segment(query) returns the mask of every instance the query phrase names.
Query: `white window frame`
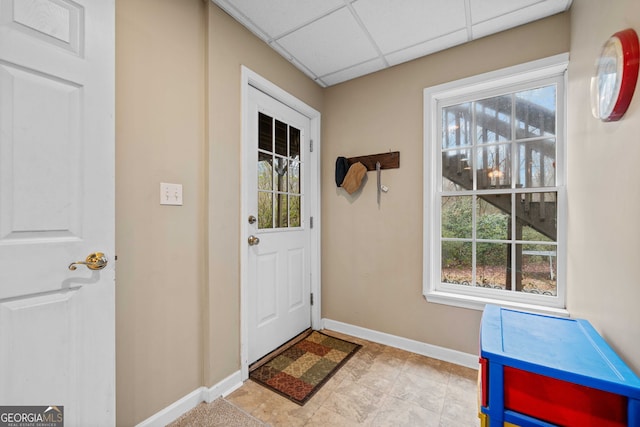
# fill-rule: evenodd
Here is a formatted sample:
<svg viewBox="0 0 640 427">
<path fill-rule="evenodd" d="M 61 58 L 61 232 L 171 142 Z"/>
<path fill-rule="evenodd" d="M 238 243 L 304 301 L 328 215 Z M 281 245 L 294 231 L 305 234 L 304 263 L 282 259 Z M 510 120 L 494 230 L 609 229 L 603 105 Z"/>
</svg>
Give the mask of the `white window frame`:
<svg viewBox="0 0 640 427">
<path fill-rule="evenodd" d="M 567 71 L 569 55 L 565 53 L 542 59 L 424 89 L 424 195 L 423 218 L 423 293 L 427 301 L 467 308 L 482 310 L 486 304 L 494 304 L 521 309 L 566 316 L 566 232 L 567 228 L 566 183 L 566 127 Z M 487 98 L 501 93 L 514 92 L 537 82 L 554 80 L 557 85 L 556 140 L 556 186 L 548 191 L 557 191 L 557 249 L 556 296 L 542 295 L 441 283 L 440 269 L 441 262 L 440 257 L 441 233 L 439 196 L 441 177 L 441 112 L 444 107 L 470 101 Z"/>
</svg>

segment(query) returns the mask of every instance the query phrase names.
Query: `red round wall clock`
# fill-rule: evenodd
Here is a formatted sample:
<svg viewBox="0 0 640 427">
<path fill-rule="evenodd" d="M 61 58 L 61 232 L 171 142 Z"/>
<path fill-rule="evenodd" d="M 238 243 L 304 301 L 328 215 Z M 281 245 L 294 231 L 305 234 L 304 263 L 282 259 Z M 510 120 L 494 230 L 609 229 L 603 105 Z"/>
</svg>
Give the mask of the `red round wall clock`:
<svg viewBox="0 0 640 427">
<path fill-rule="evenodd" d="M 609 38 L 603 46 L 601 53 L 596 62 L 596 70 L 591 82 L 591 100 L 592 112 L 595 117 L 606 122 L 617 121 L 625 114 L 633 96 L 637 81 L 640 63 L 640 52 L 638 36 L 633 29 L 627 29 L 616 33 Z"/>
</svg>

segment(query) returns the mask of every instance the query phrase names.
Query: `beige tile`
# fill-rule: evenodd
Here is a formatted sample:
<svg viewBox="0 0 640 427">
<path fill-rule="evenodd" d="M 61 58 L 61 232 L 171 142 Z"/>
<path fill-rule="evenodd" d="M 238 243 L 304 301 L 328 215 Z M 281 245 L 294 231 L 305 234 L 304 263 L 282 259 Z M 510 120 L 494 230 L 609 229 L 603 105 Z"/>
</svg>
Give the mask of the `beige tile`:
<svg viewBox="0 0 640 427">
<path fill-rule="evenodd" d="M 426 409 L 421 406 L 414 403 L 389 396 L 383 403 L 370 425 L 375 427 L 392 426 L 410 426 L 435 427 L 439 427 L 440 414 Z"/>
<path fill-rule="evenodd" d="M 337 426 L 344 427 L 361 426 L 365 424 L 347 418 L 325 407 L 322 407 L 317 410 L 312 419 L 310 419 L 306 426 L 311 427 L 320 427 Z"/>
<path fill-rule="evenodd" d="M 277 416 L 281 413 L 287 412 L 296 409 L 299 405 L 274 392 L 267 390 L 267 394 L 265 394 L 263 399 L 256 408 L 249 412 L 250 414 L 263 421 L 268 421 L 272 418 Z"/>
<path fill-rule="evenodd" d="M 250 380 L 248 380 L 239 388 L 225 398 L 228 401 L 250 413 L 256 409 L 273 393 L 262 386 Z"/>
<path fill-rule="evenodd" d="M 445 399 L 441 415 L 442 420 L 446 420 L 457 421 L 457 426 L 475 426 L 479 425 L 478 412 L 477 404 L 473 401 L 469 402 L 463 402 L 452 399 Z"/>
<path fill-rule="evenodd" d="M 431 379 L 416 376 L 409 372 L 402 372 L 389 392 L 392 397 L 406 401 L 412 402 L 426 409 L 439 414 L 443 407 L 447 389 L 447 385 L 443 382 L 430 380 Z"/>
<path fill-rule="evenodd" d="M 359 385 L 376 390 L 386 390 L 390 389 L 400 373 L 400 370 L 384 361 L 379 361 L 377 358 L 374 363 L 370 365 L 367 371 L 362 374 L 359 378 L 355 379 L 355 382 Z"/>
<path fill-rule="evenodd" d="M 349 380 L 345 380 L 326 400 L 322 405 L 321 408 L 329 409 L 334 412 L 355 423 L 364 423 L 372 419 L 382 399 L 383 395 L 380 391 L 370 389 Z"/>
</svg>

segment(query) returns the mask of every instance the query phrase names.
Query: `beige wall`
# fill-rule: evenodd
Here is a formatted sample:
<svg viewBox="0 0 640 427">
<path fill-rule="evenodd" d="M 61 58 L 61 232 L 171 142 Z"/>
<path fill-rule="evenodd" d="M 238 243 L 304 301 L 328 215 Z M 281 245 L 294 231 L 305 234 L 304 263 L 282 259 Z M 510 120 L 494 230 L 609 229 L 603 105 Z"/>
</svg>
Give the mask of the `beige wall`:
<svg viewBox="0 0 640 427">
<path fill-rule="evenodd" d="M 209 280 L 207 288 L 209 305 L 207 326 L 205 378 L 205 385 L 211 386 L 240 368 L 239 354 L 240 350 L 240 250 L 245 248 L 240 243 L 241 113 L 240 99 L 241 65 L 246 66 L 317 110 L 322 112 L 322 89 L 216 6 L 210 4 L 209 9 L 209 56 L 208 60 L 209 94 L 209 210 Z"/>
<path fill-rule="evenodd" d="M 201 295 L 205 278 L 205 157 L 205 49 L 206 9 L 202 0 L 116 0 L 116 213 L 117 283 L 116 288 L 117 344 L 117 426 L 133 426 L 201 386 L 203 369 Z M 181 183 L 184 187 L 184 206 L 178 207 L 159 206 L 159 182 Z"/>
<path fill-rule="evenodd" d="M 571 54 L 569 70 L 569 111 L 568 182 L 569 219 L 568 250 L 568 307 L 573 316 L 588 318 L 600 332 L 636 372 L 640 374 L 640 282 L 636 268 L 640 257 L 640 192 L 637 187 L 640 180 L 640 146 L 638 138 L 640 131 L 640 87 L 636 87 L 636 93 L 625 116 L 619 122 L 603 123 L 593 118 L 590 112 L 589 85 L 594 69 L 594 63 L 603 43 L 615 32 L 631 27 L 640 33 L 640 3 L 636 0 L 621 0 L 613 2 L 603 2 L 595 0 L 574 0 L 571 12 Z"/>
<path fill-rule="evenodd" d="M 426 302 L 422 295 L 422 257 L 423 89 L 430 86 L 569 51 L 569 14 L 562 14 L 458 47 L 326 89 L 323 117 L 323 176 L 322 180 L 323 226 L 322 278 L 323 294 L 323 317 L 435 345 L 470 353 L 477 353 L 480 312 Z M 376 206 L 376 173 L 370 173 L 362 191 L 351 196 L 336 188 L 333 171 L 336 156 L 356 156 L 390 151 L 401 151 L 400 169 L 382 171 L 382 182 L 391 189 L 382 196 L 381 206 Z"/>
</svg>

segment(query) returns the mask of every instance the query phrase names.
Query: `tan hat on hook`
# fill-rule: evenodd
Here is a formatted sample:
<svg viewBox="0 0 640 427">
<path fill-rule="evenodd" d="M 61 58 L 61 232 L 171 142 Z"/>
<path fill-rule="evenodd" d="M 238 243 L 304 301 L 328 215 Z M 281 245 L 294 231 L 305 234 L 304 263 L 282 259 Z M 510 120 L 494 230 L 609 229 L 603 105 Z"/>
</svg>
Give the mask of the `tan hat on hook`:
<svg viewBox="0 0 640 427">
<path fill-rule="evenodd" d="M 350 194 L 356 191 L 360 188 L 362 180 L 367 171 L 367 169 L 360 161 L 351 165 L 342 183 L 342 187 Z"/>
</svg>

